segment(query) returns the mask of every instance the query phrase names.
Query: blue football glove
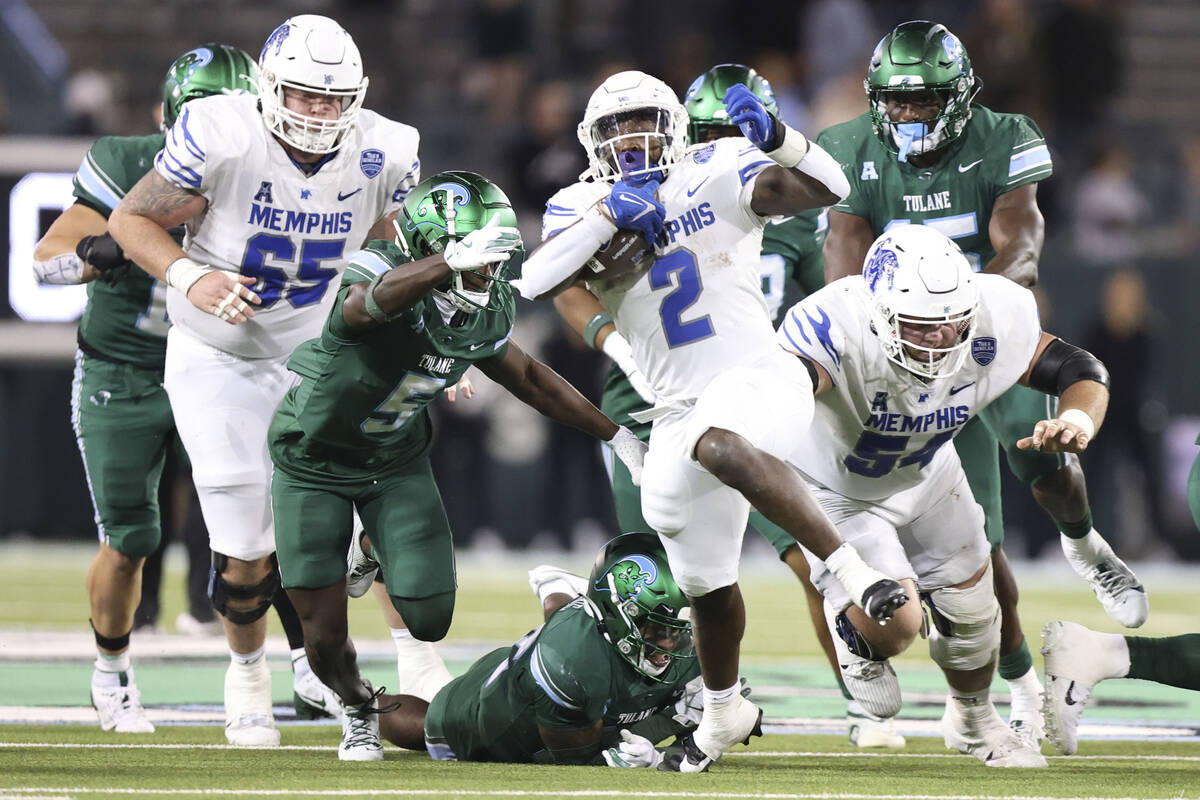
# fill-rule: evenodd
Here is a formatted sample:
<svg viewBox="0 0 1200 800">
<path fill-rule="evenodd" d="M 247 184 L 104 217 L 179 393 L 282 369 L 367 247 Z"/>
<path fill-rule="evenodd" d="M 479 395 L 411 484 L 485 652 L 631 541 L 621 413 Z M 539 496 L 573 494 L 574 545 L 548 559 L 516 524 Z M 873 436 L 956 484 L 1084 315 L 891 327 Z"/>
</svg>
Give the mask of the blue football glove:
<svg viewBox="0 0 1200 800">
<path fill-rule="evenodd" d="M 768 152 L 777 149 L 782 142 L 783 127 L 762 102 L 749 88 L 742 84 L 735 84 L 725 92 L 724 103 L 731 122 L 737 124 L 745 137 L 763 151 Z"/>
<path fill-rule="evenodd" d="M 648 244 L 652 247 L 663 229 L 665 218 L 665 207 L 653 196 L 659 185 L 658 181 L 651 180 L 639 186 L 623 180 L 615 183 L 609 195 L 603 202 L 604 209 L 618 228 L 641 232 Z"/>
</svg>

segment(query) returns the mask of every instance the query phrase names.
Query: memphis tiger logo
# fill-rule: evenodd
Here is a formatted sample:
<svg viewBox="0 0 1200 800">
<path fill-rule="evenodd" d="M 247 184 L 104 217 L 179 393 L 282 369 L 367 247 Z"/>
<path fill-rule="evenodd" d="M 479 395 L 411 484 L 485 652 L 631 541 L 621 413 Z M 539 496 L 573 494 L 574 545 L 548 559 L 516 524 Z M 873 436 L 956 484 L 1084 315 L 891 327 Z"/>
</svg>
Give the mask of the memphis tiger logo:
<svg viewBox="0 0 1200 800">
<path fill-rule="evenodd" d="M 289 37 L 291 24 L 285 23 L 277 27 L 268 38 L 264 45 L 259 58 L 260 62 L 273 45 L 275 49 L 274 55 L 279 55 L 283 42 Z"/>
<path fill-rule="evenodd" d="M 890 237 L 877 246 L 864 267 L 863 275 L 868 287 L 872 292 L 876 291 L 879 281 L 885 277 L 888 290 L 894 286 L 894 275 L 899 266 L 896 254 L 890 246 L 891 242 Z"/>
<path fill-rule="evenodd" d="M 385 154 L 380 150 L 372 148 L 361 151 L 360 159 L 360 168 L 363 173 L 368 179 L 372 179 L 378 175 L 383 169 L 385 161 Z"/>
</svg>

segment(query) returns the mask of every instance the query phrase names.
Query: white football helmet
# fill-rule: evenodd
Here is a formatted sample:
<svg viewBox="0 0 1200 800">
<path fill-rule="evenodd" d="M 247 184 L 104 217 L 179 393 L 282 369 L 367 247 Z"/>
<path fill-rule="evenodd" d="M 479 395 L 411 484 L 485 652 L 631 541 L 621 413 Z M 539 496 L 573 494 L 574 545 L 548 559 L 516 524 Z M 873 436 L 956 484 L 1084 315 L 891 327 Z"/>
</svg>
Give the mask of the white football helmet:
<svg viewBox="0 0 1200 800">
<path fill-rule="evenodd" d="M 664 177 L 670 166 L 681 159 L 687 146 L 688 113 L 673 91 L 661 80 L 640 71 L 624 71 L 610 76 L 591 95 L 582 121 L 577 128 L 578 139 L 588 153 L 589 167 L 580 175 L 581 180 L 590 177 L 602 181 L 614 181 L 624 178 L 648 178 L 658 171 Z M 641 138 L 641 161 L 620 166 L 617 142 Z M 621 133 L 621 123 L 633 119 L 643 119 L 654 122 L 654 130 L 634 133 Z M 658 163 L 648 163 L 653 139 L 663 148 Z"/>
<path fill-rule="evenodd" d="M 259 58 L 259 95 L 262 114 L 267 128 L 287 143 L 304 152 L 324 154 L 336 151 L 355 124 L 365 96 L 368 80 L 364 75 L 360 54 L 350 35 L 337 22 L 325 16 L 305 14 L 289 18 L 275 29 L 266 41 Z M 337 120 L 321 120 L 301 114 L 284 107 L 284 88 L 328 95 L 341 101 L 341 114 Z"/>
<path fill-rule="evenodd" d="M 970 329 L 978 307 L 978 284 L 969 262 L 955 243 L 931 227 L 917 224 L 903 224 L 891 227 L 874 241 L 864 261 L 862 274 L 866 287 L 872 327 L 889 360 L 921 378 L 928 380 L 951 376 L 960 369 L 966 358 Z M 902 325 L 928 325 L 932 322 L 955 325 L 958 334 L 953 344 L 945 347 L 930 347 L 905 341 L 902 336 Z"/>
</svg>

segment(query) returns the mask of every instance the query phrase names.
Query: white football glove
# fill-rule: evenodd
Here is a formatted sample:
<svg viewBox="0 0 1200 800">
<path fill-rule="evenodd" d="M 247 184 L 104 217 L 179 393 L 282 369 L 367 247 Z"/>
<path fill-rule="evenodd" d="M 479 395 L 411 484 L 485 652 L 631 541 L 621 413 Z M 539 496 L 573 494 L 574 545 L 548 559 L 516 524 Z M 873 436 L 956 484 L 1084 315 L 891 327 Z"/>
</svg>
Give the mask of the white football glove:
<svg viewBox="0 0 1200 800">
<path fill-rule="evenodd" d="M 618 332 L 613 329 L 604 340 L 601 346 L 602 351 L 624 372 L 635 390 L 644 401 L 653 405 L 657 400 L 657 396 L 647 380 L 635 364 L 631 348 L 627 340 Z"/>
<path fill-rule="evenodd" d="M 603 754 L 606 764 L 611 767 L 624 768 L 656 768 L 664 756 L 662 751 L 658 750 L 651 741 L 626 729 L 622 729 L 620 733 L 623 741 L 619 746 L 606 749 Z"/>
<path fill-rule="evenodd" d="M 618 430 L 611 440 L 605 443 L 612 448 L 614 454 L 626 466 L 630 473 L 631 481 L 635 487 L 640 486 L 644 460 L 648 445 L 638 439 L 636 435 L 626 426 L 619 426 Z"/>
<path fill-rule="evenodd" d="M 683 695 L 675 705 L 673 719 L 680 724 L 695 727 L 699 725 L 703 712 L 704 701 L 702 676 L 697 676 L 685 685 Z"/>
<path fill-rule="evenodd" d="M 494 216 L 488 224 L 468 234 L 460 240 L 448 243 L 443 253 L 443 257 L 447 265 L 455 272 L 470 271 L 487 265 L 508 261 L 513 250 L 521 246 L 521 235 L 517 228 L 495 224 L 499 217 Z"/>
</svg>

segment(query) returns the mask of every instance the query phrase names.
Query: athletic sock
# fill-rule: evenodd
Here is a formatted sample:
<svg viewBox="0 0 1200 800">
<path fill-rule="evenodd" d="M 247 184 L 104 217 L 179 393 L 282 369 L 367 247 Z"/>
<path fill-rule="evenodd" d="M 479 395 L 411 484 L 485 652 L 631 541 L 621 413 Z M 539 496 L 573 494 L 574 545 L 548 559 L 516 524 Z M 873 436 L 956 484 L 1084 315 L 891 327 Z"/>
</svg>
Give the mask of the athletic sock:
<svg viewBox="0 0 1200 800">
<path fill-rule="evenodd" d="M 1033 658 L 1029 648 L 1027 639 L 1023 638 L 1021 643 L 1016 649 L 1009 653 L 1001 655 L 999 659 L 998 672 L 1001 678 L 1007 681 L 1012 681 L 1025 675 L 1033 666 Z"/>
<path fill-rule="evenodd" d="M 1127 677 L 1153 681 L 1162 684 L 1200 691 L 1200 634 L 1185 634 L 1171 637 L 1155 638 L 1127 636 L 1123 637 L 1128 646 L 1129 666 Z"/>
<path fill-rule="evenodd" d="M 242 666 L 248 666 L 256 663 L 261 659 L 265 657 L 265 644 L 250 653 L 242 654 L 236 652 L 230 648 L 230 654 L 232 663 Z"/>
<path fill-rule="evenodd" d="M 1092 531 L 1093 521 L 1091 513 L 1089 509 L 1081 520 L 1071 523 L 1058 520 L 1054 520 L 1061 533 L 1070 538 L 1075 539 L 1080 539 L 1085 537 Z"/>
</svg>

